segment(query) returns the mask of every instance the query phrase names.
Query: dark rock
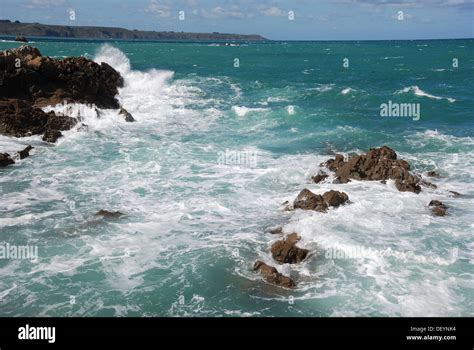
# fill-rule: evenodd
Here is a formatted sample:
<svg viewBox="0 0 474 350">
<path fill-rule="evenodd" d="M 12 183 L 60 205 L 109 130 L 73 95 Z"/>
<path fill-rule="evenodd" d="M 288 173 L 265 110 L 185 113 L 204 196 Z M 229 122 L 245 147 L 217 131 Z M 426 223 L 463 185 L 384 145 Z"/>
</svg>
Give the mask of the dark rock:
<svg viewBox="0 0 474 350">
<path fill-rule="evenodd" d="M 325 202 L 326 202 L 328 206 L 337 207 L 347 202 L 349 199 L 348 195 L 344 192 L 336 191 L 334 190 L 330 190 L 322 195 L 323 198 Z"/>
<path fill-rule="evenodd" d="M 336 177 L 336 179 L 332 182 L 335 184 L 344 184 L 352 181 L 347 178 L 348 177 L 344 177 L 338 176 L 340 177 Z"/>
<path fill-rule="evenodd" d="M 290 206 L 290 202 L 288 201 L 283 202 L 280 206 L 280 210 L 286 211 L 290 211 L 291 210 Z"/>
<path fill-rule="evenodd" d="M 0 100 L 0 134 L 17 137 L 22 137 L 40 134 L 54 130 L 68 130 L 76 124 L 76 119 L 68 117 L 57 115 L 53 112 L 46 113 L 39 108 L 34 107 L 25 100 L 14 99 Z"/>
<path fill-rule="evenodd" d="M 278 272 L 276 268 L 268 265 L 263 262 L 259 260 L 255 262 L 253 267 L 254 271 L 259 271 L 265 281 L 282 287 L 289 288 L 294 288 L 296 285 L 294 281 L 289 277 L 285 276 Z"/>
<path fill-rule="evenodd" d="M 26 148 L 18 152 L 20 159 L 23 159 L 29 157 L 30 154 L 28 153 L 34 148 L 30 145 L 29 144 Z"/>
<path fill-rule="evenodd" d="M 309 252 L 308 250 L 297 247 L 296 244 L 300 239 L 296 233 L 292 233 L 285 238 L 274 243 L 271 247 L 271 252 L 274 259 L 281 264 L 286 263 L 292 264 L 301 262 L 305 259 Z"/>
<path fill-rule="evenodd" d="M 0 167 L 5 167 L 7 166 L 15 163 L 13 159 L 12 159 L 8 153 L 0 153 Z"/>
<path fill-rule="evenodd" d="M 314 194 L 314 193 L 307 189 L 303 189 L 299 194 L 294 201 L 293 205 L 294 209 L 313 210 L 322 212 L 326 212 L 328 208 L 327 204 L 324 199 L 321 195 Z"/>
<path fill-rule="evenodd" d="M 23 36 L 16 36 L 15 41 L 20 42 L 28 43 L 28 40 Z"/>
<path fill-rule="evenodd" d="M 49 129 L 44 133 L 42 140 L 51 143 L 55 143 L 59 138 L 63 136 L 61 132 L 59 130 L 55 130 Z"/>
<path fill-rule="evenodd" d="M 275 227 L 277 228 L 273 228 L 269 230 L 269 233 L 272 234 L 282 234 L 283 232 L 282 227 Z"/>
<path fill-rule="evenodd" d="M 436 216 L 446 216 L 447 206 L 440 201 L 436 200 L 433 200 L 429 202 L 429 207 L 433 207 L 431 209 L 432 213 Z"/>
<path fill-rule="evenodd" d="M 403 160 L 397 159 L 397 155 L 394 150 L 386 146 L 379 148 L 372 148 L 365 154 L 352 156 L 346 161 L 342 155 L 338 154 L 334 159 L 330 159 L 322 164 L 335 173 L 337 179 L 334 183 L 346 183 L 350 179 L 380 181 L 391 179 L 395 181 L 395 185 L 399 191 L 408 191 L 418 193 L 422 190 L 419 184 L 421 179 L 417 176 L 411 173 L 409 164 Z"/>
<path fill-rule="evenodd" d="M 104 218 L 121 218 L 119 217 L 126 215 L 118 211 L 112 212 L 114 211 L 103 210 L 103 209 L 99 211 L 93 216 L 101 216 Z"/>
<path fill-rule="evenodd" d="M 426 175 L 429 177 L 439 178 L 441 176 L 435 171 L 428 171 Z"/>
<path fill-rule="evenodd" d="M 83 123 L 81 123 L 79 127 L 76 130 L 80 132 L 87 132 L 89 129 L 88 125 Z"/>
<path fill-rule="evenodd" d="M 420 179 L 419 184 L 421 186 L 422 186 L 435 189 L 437 188 L 437 185 L 430 182 L 426 180 L 422 179 Z"/>
<path fill-rule="evenodd" d="M 126 110 L 124 108 L 120 108 L 119 114 L 123 116 L 126 122 L 135 122 L 135 120 L 131 114 Z"/>
<path fill-rule="evenodd" d="M 315 183 L 319 183 L 323 181 L 330 176 L 320 171 L 317 175 L 312 177 L 313 182 Z"/>
<path fill-rule="evenodd" d="M 454 197 L 458 197 L 462 195 L 461 194 L 455 191 L 449 191 Z"/>
<path fill-rule="evenodd" d="M 64 101 L 71 102 L 94 104 L 102 108 L 120 108 L 119 104 L 115 96 L 118 94 L 118 88 L 123 86 L 123 79 L 119 73 L 106 63 L 99 64 L 83 57 L 71 57 L 60 60 L 42 56 L 38 49 L 26 45 L 18 48 L 0 51 L 0 71 L 4 72 L 3 83 L 0 87 L 0 96 L 7 98 L 16 98 L 23 99 L 39 107 L 58 104 Z M 20 68 L 16 65 L 19 58 Z"/>
</svg>

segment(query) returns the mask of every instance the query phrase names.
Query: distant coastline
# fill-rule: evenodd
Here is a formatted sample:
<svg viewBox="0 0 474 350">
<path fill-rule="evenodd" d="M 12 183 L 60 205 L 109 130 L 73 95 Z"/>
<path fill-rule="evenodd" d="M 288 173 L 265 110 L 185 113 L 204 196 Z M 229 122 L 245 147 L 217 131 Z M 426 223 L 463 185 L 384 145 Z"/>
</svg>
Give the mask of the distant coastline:
<svg viewBox="0 0 474 350">
<path fill-rule="evenodd" d="M 198 33 L 165 31 L 151 31 L 131 30 L 123 28 L 114 27 L 82 26 L 48 25 L 37 23 L 22 23 L 17 21 L 13 22 L 9 20 L 0 20 L 0 35 L 12 36 L 41 37 L 69 38 L 74 39 L 108 39 L 131 40 L 181 41 L 266 41 L 269 40 L 259 35 L 250 35 L 219 33 L 218 32 L 208 33 Z"/>
</svg>

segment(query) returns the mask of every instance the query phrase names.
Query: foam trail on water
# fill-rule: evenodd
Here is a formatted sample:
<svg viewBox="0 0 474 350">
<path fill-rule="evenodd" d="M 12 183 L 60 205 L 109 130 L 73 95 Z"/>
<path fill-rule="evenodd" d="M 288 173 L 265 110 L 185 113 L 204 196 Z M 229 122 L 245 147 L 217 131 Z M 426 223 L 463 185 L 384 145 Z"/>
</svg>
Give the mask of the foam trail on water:
<svg viewBox="0 0 474 350">
<path fill-rule="evenodd" d="M 425 97 L 433 99 L 440 100 L 445 99 L 452 103 L 457 101 L 453 98 L 436 96 L 428 93 L 424 91 L 417 86 L 409 86 L 411 87 L 406 87 L 400 90 L 396 91 L 396 94 L 402 94 L 411 92 L 415 95 L 421 97 Z"/>
</svg>

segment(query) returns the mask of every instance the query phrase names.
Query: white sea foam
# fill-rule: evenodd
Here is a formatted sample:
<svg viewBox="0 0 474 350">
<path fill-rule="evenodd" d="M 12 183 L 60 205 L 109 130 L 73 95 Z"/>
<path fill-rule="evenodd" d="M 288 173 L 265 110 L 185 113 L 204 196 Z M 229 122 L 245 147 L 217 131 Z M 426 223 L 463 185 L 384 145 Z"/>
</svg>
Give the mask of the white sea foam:
<svg viewBox="0 0 474 350">
<path fill-rule="evenodd" d="M 402 89 L 395 92 L 395 94 L 413 93 L 415 95 L 421 97 L 425 97 L 433 99 L 440 100 L 445 99 L 452 103 L 456 101 L 454 98 L 436 96 L 428 93 L 424 91 L 417 86 L 409 86 L 411 87 L 406 87 Z"/>
<path fill-rule="evenodd" d="M 341 90 L 341 94 L 345 95 L 355 90 L 351 89 L 353 88 L 347 87 L 349 88 L 343 88 L 345 89 Z"/>
<path fill-rule="evenodd" d="M 258 112 L 262 112 L 269 111 L 269 109 L 263 108 L 251 108 L 243 106 L 234 106 L 233 105 L 232 110 L 237 116 L 242 117 L 246 116 L 249 113 Z"/>
</svg>

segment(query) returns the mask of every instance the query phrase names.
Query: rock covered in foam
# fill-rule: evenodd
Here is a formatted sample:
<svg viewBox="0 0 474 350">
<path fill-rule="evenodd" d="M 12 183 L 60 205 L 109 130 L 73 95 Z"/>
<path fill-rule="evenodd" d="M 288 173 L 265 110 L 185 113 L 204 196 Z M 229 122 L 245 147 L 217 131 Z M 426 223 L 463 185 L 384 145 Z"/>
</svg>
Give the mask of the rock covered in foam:
<svg viewBox="0 0 474 350">
<path fill-rule="evenodd" d="M 430 200 L 429 206 L 431 209 L 432 214 L 436 216 L 444 216 L 446 215 L 447 207 L 445 204 L 438 200 L 432 200 L 431 202 Z"/>
<path fill-rule="evenodd" d="M 125 215 L 126 214 L 119 212 L 121 211 L 110 211 L 102 209 L 98 211 L 94 216 L 98 217 L 109 218 L 120 218 L 120 217 Z"/>
<path fill-rule="evenodd" d="M 133 116 L 125 109 L 122 107 L 121 109 L 120 107 L 119 113 L 122 117 L 123 116 L 126 122 L 135 122 L 135 120 Z"/>
<path fill-rule="evenodd" d="M 324 199 L 321 195 L 314 194 L 314 193 L 307 189 L 303 189 L 298 195 L 293 203 L 293 209 L 313 210 L 321 212 L 327 212 L 328 206 Z"/>
<path fill-rule="evenodd" d="M 71 129 L 77 123 L 76 119 L 64 116 L 57 115 L 53 112 L 45 113 L 42 109 L 34 107 L 24 100 L 14 99 L 2 99 L 0 102 L 0 133 L 9 136 L 22 137 L 47 133 L 49 136 L 60 131 Z M 45 139 L 52 140 L 48 135 Z"/>
<path fill-rule="evenodd" d="M 322 195 L 316 194 L 307 189 L 303 189 L 298 195 L 293 203 L 293 209 L 313 210 L 321 212 L 326 212 L 330 206 L 337 207 L 341 205 L 346 203 L 349 199 L 348 195 L 344 192 L 337 191 L 333 190 L 326 192 Z"/>
<path fill-rule="evenodd" d="M 350 179 L 361 180 L 384 181 L 391 179 L 395 181 L 395 185 L 399 191 L 407 191 L 417 193 L 421 191 L 420 183 L 421 178 L 411 173 L 409 164 L 405 160 L 397 159 L 397 153 L 386 145 L 382 147 L 370 149 L 366 154 L 352 156 L 347 160 L 340 154 L 336 155 L 334 159 L 330 159 L 321 165 L 325 166 L 335 173 L 338 183 L 348 183 Z"/>
<path fill-rule="evenodd" d="M 2 75 L 0 81 L 0 133 L 9 136 L 21 137 L 39 134 L 44 134 L 43 139 L 48 142 L 54 142 L 62 135 L 61 131 L 69 130 L 77 123 L 77 119 L 59 115 L 53 112 L 46 113 L 40 108 L 61 103 L 78 103 L 93 104 L 99 107 L 116 109 L 120 107 L 117 98 L 118 88 L 123 86 L 123 78 L 118 72 L 106 63 L 99 64 L 84 57 L 71 57 L 60 60 L 42 56 L 37 48 L 25 45 L 18 48 L 0 51 L 0 71 Z M 126 121 L 135 121 L 129 112 L 124 110 L 120 110 Z"/>
<path fill-rule="evenodd" d="M 278 272 L 276 268 L 266 264 L 259 260 L 255 262 L 253 267 L 254 271 L 259 271 L 262 276 L 264 280 L 272 284 L 287 288 L 292 288 L 296 287 L 295 281 L 289 277 L 285 276 Z"/>
<path fill-rule="evenodd" d="M 307 256 L 309 252 L 307 249 L 300 248 L 296 246 L 296 245 L 300 238 L 296 233 L 292 233 L 285 238 L 281 240 L 276 241 L 271 247 L 272 256 L 274 260 L 280 263 L 287 263 L 291 264 L 298 263 L 304 260 Z"/>
<path fill-rule="evenodd" d="M 8 153 L 0 153 L 0 167 L 5 167 L 7 166 L 15 163 L 14 161 Z"/>
</svg>

